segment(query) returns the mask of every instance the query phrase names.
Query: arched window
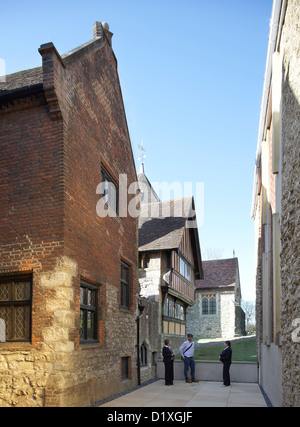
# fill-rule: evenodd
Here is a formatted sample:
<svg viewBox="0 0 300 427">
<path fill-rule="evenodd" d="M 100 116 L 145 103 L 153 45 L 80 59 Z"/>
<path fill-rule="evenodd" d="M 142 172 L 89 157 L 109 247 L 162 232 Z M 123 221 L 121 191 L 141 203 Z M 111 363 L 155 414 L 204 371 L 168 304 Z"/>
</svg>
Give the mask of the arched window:
<svg viewBox="0 0 300 427">
<path fill-rule="evenodd" d="M 209 310 L 208 297 L 207 298 L 206 296 L 202 298 L 202 315 L 207 315 L 209 314 Z"/>
<path fill-rule="evenodd" d="M 209 314 L 213 314 L 212 315 L 216 314 L 216 298 L 217 297 L 213 296 L 210 298 L 209 305 Z"/>
<path fill-rule="evenodd" d="M 217 314 L 217 308 L 216 299 L 216 295 L 204 295 L 206 296 L 202 296 L 202 300 L 201 304 L 202 308 L 202 315 L 213 315 Z"/>
</svg>

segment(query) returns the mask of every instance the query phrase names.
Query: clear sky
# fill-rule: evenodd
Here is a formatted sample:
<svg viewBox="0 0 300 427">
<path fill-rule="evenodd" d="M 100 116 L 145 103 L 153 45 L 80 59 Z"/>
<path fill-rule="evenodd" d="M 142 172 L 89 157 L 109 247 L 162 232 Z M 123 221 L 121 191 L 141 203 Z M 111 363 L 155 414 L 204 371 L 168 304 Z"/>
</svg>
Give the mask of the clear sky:
<svg viewBox="0 0 300 427">
<path fill-rule="evenodd" d="M 199 227 L 200 243 L 203 253 L 210 247 L 224 258 L 232 257 L 234 249 L 239 261 L 243 300 L 255 299 L 254 226 L 250 213 L 257 137 L 272 4 L 272 0 L 53 0 L 14 0 L 0 4 L 0 58 L 5 60 L 7 74 L 42 65 L 38 49 L 41 44 L 52 41 L 62 55 L 92 38 L 92 26 L 95 21 L 108 22 L 113 33 L 113 48 L 118 60 L 120 78 L 131 139 L 137 167 L 139 154 L 137 147 L 143 139 L 146 150 L 145 172 L 151 182 L 204 182 L 204 219 Z"/>
</svg>

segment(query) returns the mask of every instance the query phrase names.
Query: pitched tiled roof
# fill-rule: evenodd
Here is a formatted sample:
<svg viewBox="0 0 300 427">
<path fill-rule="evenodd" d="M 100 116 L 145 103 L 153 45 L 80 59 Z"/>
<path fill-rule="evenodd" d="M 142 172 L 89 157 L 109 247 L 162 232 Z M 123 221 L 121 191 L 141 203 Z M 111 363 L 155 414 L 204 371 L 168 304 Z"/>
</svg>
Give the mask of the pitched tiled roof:
<svg viewBox="0 0 300 427">
<path fill-rule="evenodd" d="M 5 82 L 0 82 L 0 96 L 14 90 L 22 89 L 28 87 L 43 83 L 43 76 L 42 67 L 38 67 L 36 68 L 30 69 L 22 71 L 5 76 Z"/>
<path fill-rule="evenodd" d="M 190 215 L 192 208 L 192 197 L 170 201 L 146 204 L 142 206 L 139 221 L 139 250 L 143 251 L 152 250 L 161 250 L 178 248 L 182 240 L 186 222 Z"/>
<path fill-rule="evenodd" d="M 204 261 L 202 262 L 204 274 L 204 280 L 197 280 L 195 284 L 197 290 L 212 288 L 226 287 L 235 286 L 237 280 L 238 264 L 238 258 L 231 258 L 229 259 L 224 259 L 208 261 Z"/>
</svg>

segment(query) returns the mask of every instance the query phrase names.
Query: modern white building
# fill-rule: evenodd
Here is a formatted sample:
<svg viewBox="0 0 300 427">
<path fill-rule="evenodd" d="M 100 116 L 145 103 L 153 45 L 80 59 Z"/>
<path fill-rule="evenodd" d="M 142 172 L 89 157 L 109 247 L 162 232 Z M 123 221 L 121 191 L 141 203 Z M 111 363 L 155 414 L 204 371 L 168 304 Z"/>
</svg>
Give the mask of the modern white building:
<svg viewBox="0 0 300 427">
<path fill-rule="evenodd" d="M 270 31 L 258 137 L 251 214 L 255 221 L 256 257 L 257 261 L 256 272 L 256 282 L 257 296 L 256 313 L 259 374 L 259 381 L 274 406 L 300 406 L 299 334 L 297 328 L 300 324 L 300 197 L 300 12 L 300 0 L 274 0 L 270 25 Z"/>
</svg>

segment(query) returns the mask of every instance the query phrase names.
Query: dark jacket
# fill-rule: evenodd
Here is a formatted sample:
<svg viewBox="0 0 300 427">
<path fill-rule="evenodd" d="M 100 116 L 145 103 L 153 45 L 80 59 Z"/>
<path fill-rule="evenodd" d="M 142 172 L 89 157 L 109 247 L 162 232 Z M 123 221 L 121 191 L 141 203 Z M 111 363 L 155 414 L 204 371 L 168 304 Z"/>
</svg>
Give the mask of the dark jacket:
<svg viewBox="0 0 300 427">
<path fill-rule="evenodd" d="M 163 357 L 163 361 L 166 363 L 169 363 L 173 361 L 174 359 L 173 353 L 172 349 L 166 346 L 164 346 L 162 352 Z"/>
<path fill-rule="evenodd" d="M 220 360 L 225 364 L 231 364 L 232 355 L 232 351 L 230 347 L 226 347 L 220 355 Z"/>
</svg>

